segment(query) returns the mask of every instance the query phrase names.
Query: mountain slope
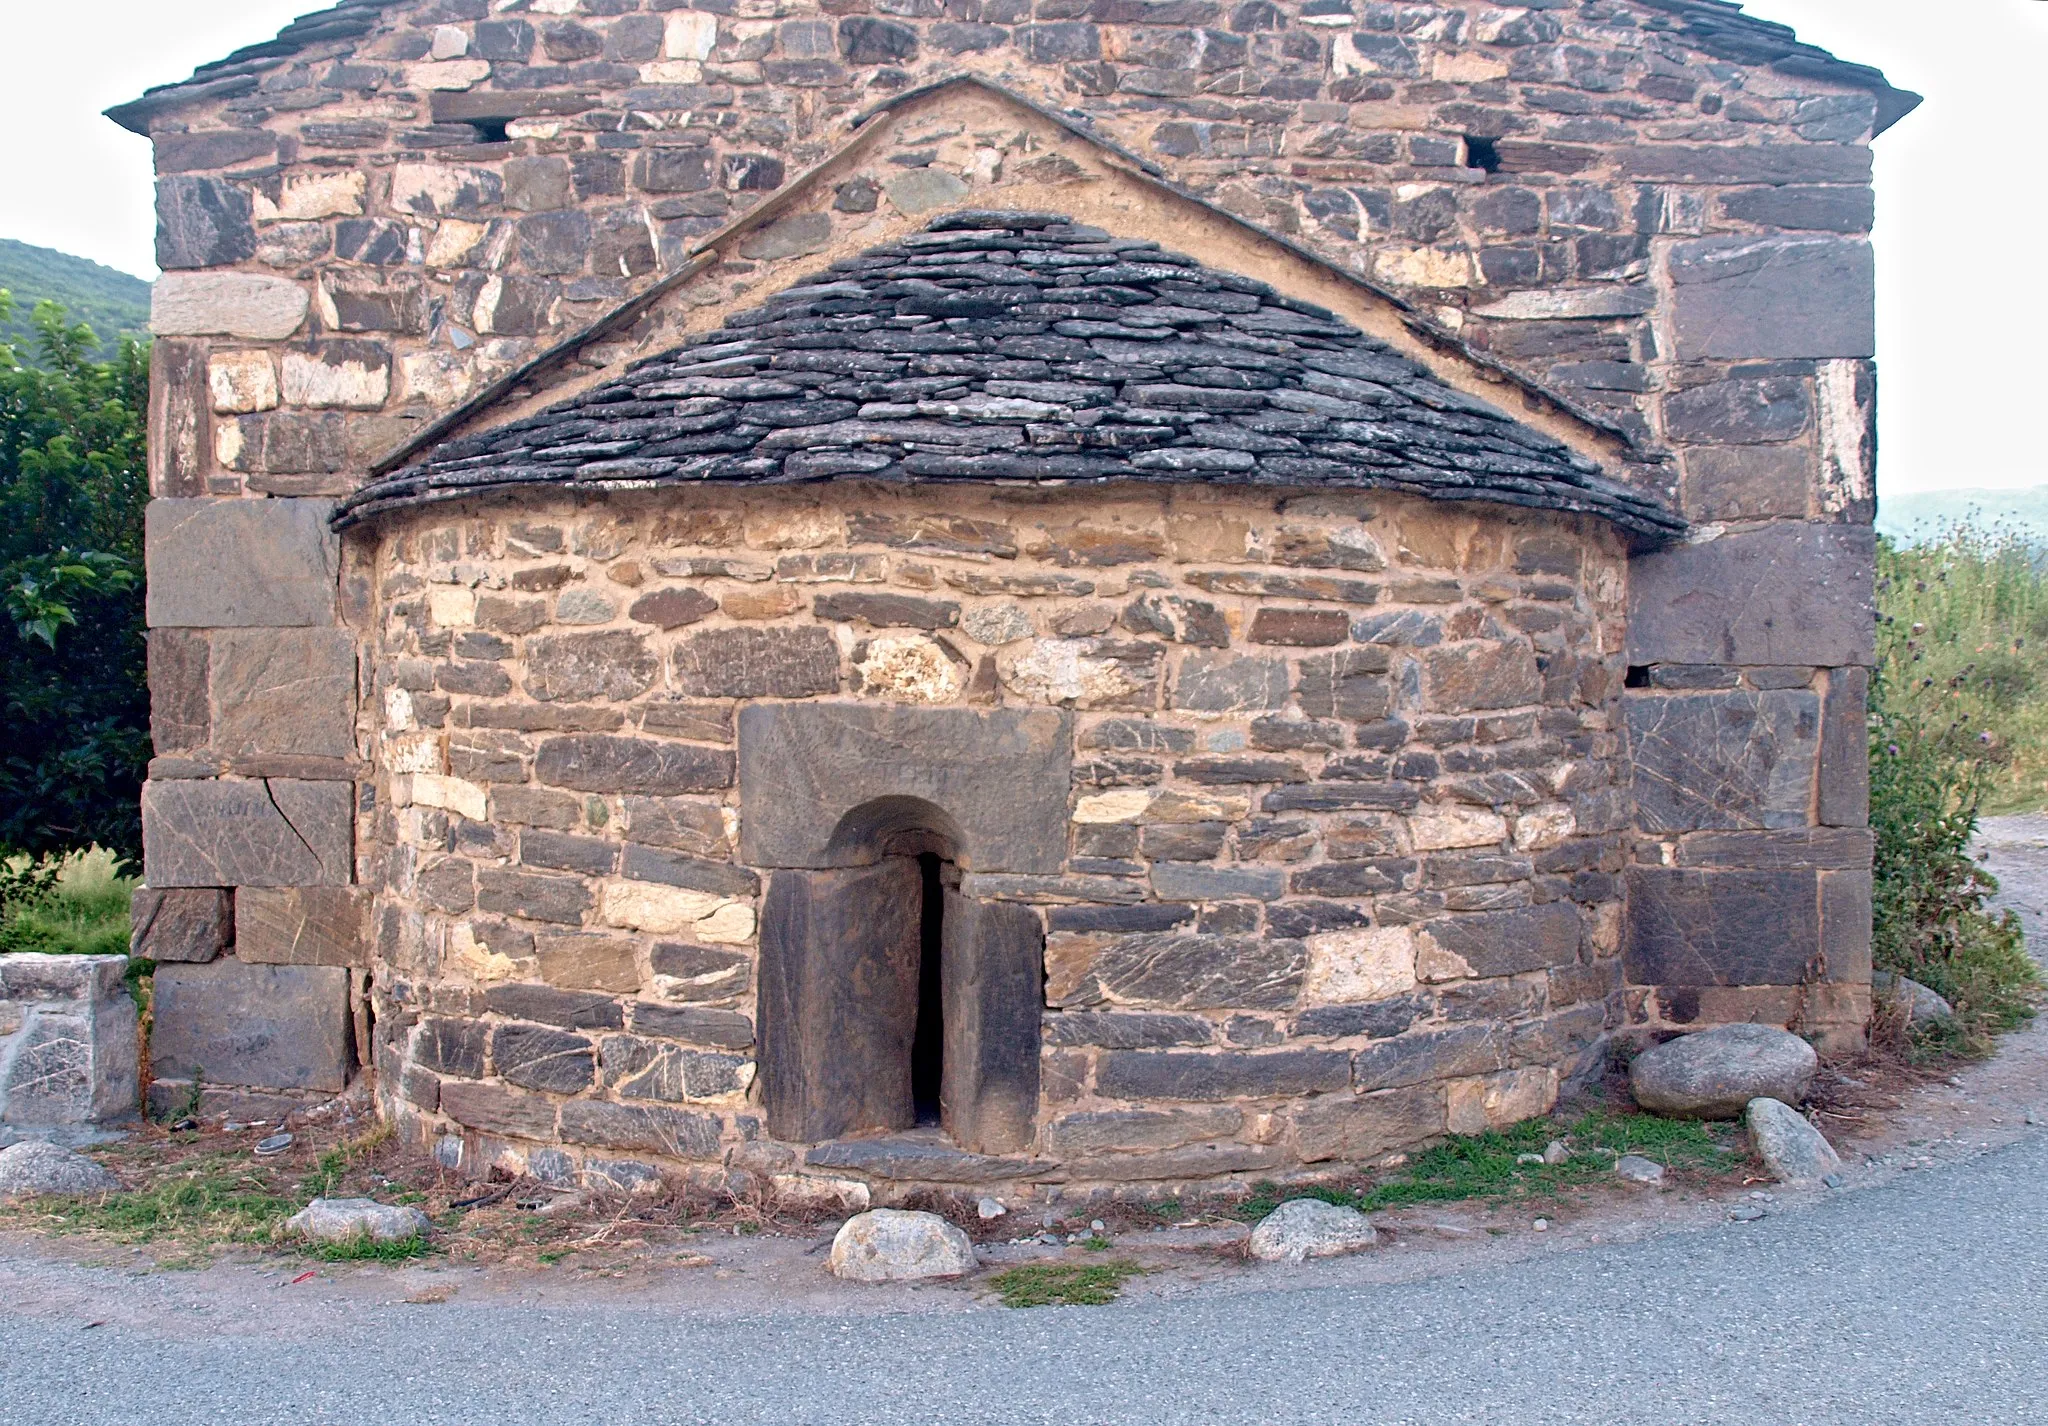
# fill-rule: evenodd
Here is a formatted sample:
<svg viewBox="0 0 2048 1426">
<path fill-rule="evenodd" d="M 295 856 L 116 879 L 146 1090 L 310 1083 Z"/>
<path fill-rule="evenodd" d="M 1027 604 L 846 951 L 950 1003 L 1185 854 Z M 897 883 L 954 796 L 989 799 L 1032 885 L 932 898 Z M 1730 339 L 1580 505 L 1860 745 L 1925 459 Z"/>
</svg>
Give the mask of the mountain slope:
<svg viewBox="0 0 2048 1426">
<path fill-rule="evenodd" d="M 0 287 L 11 291 L 16 303 L 12 320 L 0 324 L 0 342 L 14 343 L 23 361 L 36 361 L 35 331 L 30 318 L 37 301 L 54 300 L 65 306 L 72 322 L 86 321 L 101 340 L 101 355 L 111 355 L 123 334 L 146 340 L 151 284 L 130 275 L 69 254 L 0 238 Z"/>
</svg>

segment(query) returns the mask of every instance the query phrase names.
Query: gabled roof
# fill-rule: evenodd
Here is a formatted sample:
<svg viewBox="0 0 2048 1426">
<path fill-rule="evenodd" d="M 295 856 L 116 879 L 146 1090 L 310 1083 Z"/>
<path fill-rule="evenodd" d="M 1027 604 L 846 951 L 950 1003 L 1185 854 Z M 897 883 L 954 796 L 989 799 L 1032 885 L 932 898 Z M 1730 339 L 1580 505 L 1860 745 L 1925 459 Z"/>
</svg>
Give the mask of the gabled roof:
<svg viewBox="0 0 2048 1426">
<path fill-rule="evenodd" d="M 1597 463 L 1469 395 L 1322 308 L 1281 295 L 1267 284 L 1052 214 L 965 210 L 933 220 L 926 230 L 839 261 L 686 343 L 541 412 L 450 441 L 360 489 L 336 514 L 338 528 L 393 510 L 520 489 L 611 490 L 708 483 L 781 484 L 844 478 L 900 482 L 979 481 L 1050 485 L 1167 481 L 1313 489 L 1370 488 L 1598 515 L 1640 538 L 1668 539 L 1685 524 L 1656 500 L 1603 475 Z"/>
<path fill-rule="evenodd" d="M 1881 133 L 1922 103 L 1921 96 L 1893 87 L 1878 69 L 1841 60 L 1822 48 L 1800 42 L 1791 27 L 1744 14 L 1737 0 L 1636 0 L 1640 4 L 1671 16 L 1670 24 L 1652 26 L 1705 53 L 1737 63 L 1767 66 L 1783 72 L 1869 90 L 1878 96 L 1877 132 Z M 243 48 L 221 60 L 200 67 L 189 79 L 151 88 L 142 97 L 106 110 L 107 116 L 135 133 L 147 135 L 150 117 L 185 103 L 252 92 L 257 86 L 257 76 L 324 42 L 358 37 L 374 29 L 382 12 L 416 0 L 344 0 L 338 5 L 297 18 L 271 40 Z"/>
</svg>

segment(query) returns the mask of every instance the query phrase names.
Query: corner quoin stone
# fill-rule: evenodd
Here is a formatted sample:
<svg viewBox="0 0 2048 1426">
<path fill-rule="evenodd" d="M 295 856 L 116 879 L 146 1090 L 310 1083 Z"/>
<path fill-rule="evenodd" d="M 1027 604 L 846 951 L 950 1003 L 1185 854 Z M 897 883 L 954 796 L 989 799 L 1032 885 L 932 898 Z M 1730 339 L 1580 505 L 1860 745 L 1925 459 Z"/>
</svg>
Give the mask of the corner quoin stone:
<svg viewBox="0 0 2048 1426">
<path fill-rule="evenodd" d="M 153 887 L 341 887 L 352 882 L 353 783 L 271 779 L 243 781 L 190 780 L 152 781 L 144 785 L 142 807 L 146 881 Z"/>
<path fill-rule="evenodd" d="M 227 335 L 257 340 L 279 340 L 291 336 L 304 322 L 310 307 L 309 292 L 299 284 L 282 278 L 235 272 L 166 272 L 153 287 L 150 327 L 155 336 Z"/>
<path fill-rule="evenodd" d="M 849 812 L 879 798 L 893 798 L 907 829 L 919 825 L 914 800 L 929 803 L 951 820 L 959 834 L 962 863 L 977 872 L 1047 873 L 1060 871 L 1066 856 L 1072 737 L 1071 714 L 1049 709 L 988 711 L 845 704 L 764 704 L 743 708 L 738 721 L 739 781 L 747 816 L 742 820 L 740 860 L 754 866 L 816 868 L 846 865 L 859 848 L 834 845 L 834 833 Z"/>
<path fill-rule="evenodd" d="M 1629 664 L 1791 665 L 1813 667 L 1869 666 L 1874 660 L 1874 532 L 1867 526 L 1786 523 L 1641 555 L 1631 563 L 1627 643 Z"/>
<path fill-rule="evenodd" d="M 338 967 L 246 965 L 232 959 L 206 965 L 159 968 L 155 984 L 151 1060 L 158 1077 L 256 1088 L 337 1093 L 345 1088 L 353 1057 L 347 970 Z"/>
<path fill-rule="evenodd" d="M 1724 236 L 1676 245 L 1670 254 L 1669 269 L 1674 289 L 1674 327 L 1680 356 L 1683 360 L 1866 358 L 1875 355 L 1874 256 L 1868 242 L 1836 237 L 1761 238 Z"/>
<path fill-rule="evenodd" d="M 153 499 L 145 513 L 147 583 L 146 610 L 149 627 L 280 627 L 334 624 L 339 539 L 327 528 L 334 502 L 311 498 L 240 499 Z"/>
</svg>

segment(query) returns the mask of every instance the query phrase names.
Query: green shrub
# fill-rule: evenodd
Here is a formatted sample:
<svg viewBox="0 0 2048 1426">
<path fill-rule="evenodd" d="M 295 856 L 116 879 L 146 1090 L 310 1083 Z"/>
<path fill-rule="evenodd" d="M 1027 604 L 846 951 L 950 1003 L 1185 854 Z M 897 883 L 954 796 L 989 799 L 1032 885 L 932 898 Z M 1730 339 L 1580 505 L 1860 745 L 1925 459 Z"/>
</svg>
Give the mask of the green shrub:
<svg viewBox="0 0 2048 1426">
<path fill-rule="evenodd" d="M 1871 825 L 1874 837 L 1874 964 L 1926 984 L 1957 1007 L 1956 1045 L 1980 1048 L 1987 1034 L 2025 1021 L 2041 982 L 2015 916 L 1991 914 L 1986 903 L 1998 886 L 1969 853 L 1980 814 L 1988 806 L 2040 805 L 2041 734 L 2048 732 L 2031 632 L 2048 614 L 2048 591 L 2037 553 L 2017 539 L 1961 529 L 1935 543 L 1907 548 L 1880 543 L 1878 656 L 1871 687 Z"/>
<path fill-rule="evenodd" d="M 29 951 L 63 954 L 126 954 L 130 939 L 130 903 L 137 881 L 121 874 L 115 856 L 102 850 L 60 859 L 51 858 L 35 864 L 22 857 L 14 864 L 17 871 L 33 866 L 48 881 L 22 893 L 0 911 L 0 953 Z"/>
</svg>

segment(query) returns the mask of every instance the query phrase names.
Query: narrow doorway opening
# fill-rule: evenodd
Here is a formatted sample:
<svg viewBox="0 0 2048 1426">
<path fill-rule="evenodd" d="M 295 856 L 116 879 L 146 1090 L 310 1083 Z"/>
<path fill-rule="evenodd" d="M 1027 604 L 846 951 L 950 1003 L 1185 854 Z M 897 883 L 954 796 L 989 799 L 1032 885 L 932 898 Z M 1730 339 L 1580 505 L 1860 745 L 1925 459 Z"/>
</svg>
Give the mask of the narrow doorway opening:
<svg viewBox="0 0 2048 1426">
<path fill-rule="evenodd" d="M 941 972 L 945 896 L 942 878 L 942 859 L 936 853 L 926 852 L 917 857 L 921 878 L 920 952 L 917 1011 L 911 1058 L 911 1075 L 916 1121 L 919 1126 L 937 1126 L 941 1121 L 945 1032 Z"/>
</svg>

